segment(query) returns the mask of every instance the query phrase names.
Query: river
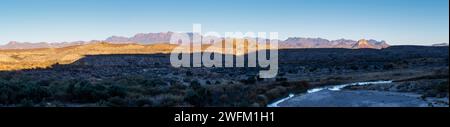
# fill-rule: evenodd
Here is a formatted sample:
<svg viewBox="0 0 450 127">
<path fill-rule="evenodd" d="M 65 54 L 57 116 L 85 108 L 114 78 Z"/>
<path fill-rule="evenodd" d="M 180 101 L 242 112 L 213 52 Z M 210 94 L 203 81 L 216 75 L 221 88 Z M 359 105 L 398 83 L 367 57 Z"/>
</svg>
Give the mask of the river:
<svg viewBox="0 0 450 127">
<path fill-rule="evenodd" d="M 336 85 L 332 85 L 321 87 L 309 89 L 306 93 L 298 94 L 297 96 L 304 96 L 310 94 L 311 94 L 325 90 L 335 91 L 339 91 L 343 89 L 342 88 L 349 86 L 362 85 L 379 84 L 385 84 L 392 83 L 392 81 L 372 81 L 368 82 L 359 82 L 346 84 Z M 297 95 L 291 93 L 289 96 L 278 100 L 266 106 L 269 107 L 279 107 L 278 105 L 281 103 L 286 101 L 294 97 Z"/>
</svg>

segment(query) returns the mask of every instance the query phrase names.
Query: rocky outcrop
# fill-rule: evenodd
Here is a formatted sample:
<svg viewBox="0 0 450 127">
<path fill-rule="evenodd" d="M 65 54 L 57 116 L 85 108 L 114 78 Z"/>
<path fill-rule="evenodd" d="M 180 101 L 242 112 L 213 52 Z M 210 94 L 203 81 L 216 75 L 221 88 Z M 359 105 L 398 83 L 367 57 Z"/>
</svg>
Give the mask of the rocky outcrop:
<svg viewBox="0 0 450 127">
<path fill-rule="evenodd" d="M 355 44 L 351 47 L 354 49 L 368 48 L 373 49 L 380 49 L 389 47 L 389 46 L 386 42 L 382 41 L 379 42 L 374 40 L 368 40 L 362 39 L 360 40 Z"/>
</svg>

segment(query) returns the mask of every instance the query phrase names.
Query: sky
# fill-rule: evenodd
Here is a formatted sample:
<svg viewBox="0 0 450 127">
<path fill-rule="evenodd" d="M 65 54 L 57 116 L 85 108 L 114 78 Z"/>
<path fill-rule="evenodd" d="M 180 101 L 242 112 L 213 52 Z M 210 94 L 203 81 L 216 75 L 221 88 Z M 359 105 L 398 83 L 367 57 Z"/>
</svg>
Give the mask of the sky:
<svg viewBox="0 0 450 127">
<path fill-rule="evenodd" d="M 102 40 L 113 35 L 130 37 L 138 33 L 169 32 L 188 32 L 192 31 L 193 24 L 202 24 L 203 32 L 214 31 L 224 35 L 227 32 L 278 32 L 281 40 L 290 37 L 318 37 L 332 40 L 344 38 L 356 40 L 364 38 L 369 39 L 384 40 L 393 45 L 428 45 L 436 43 L 449 43 L 449 0 L 219 0 L 105 0 L 0 0 L 0 44 L 5 44 L 10 41 L 31 42 L 52 42 Z"/>
</svg>

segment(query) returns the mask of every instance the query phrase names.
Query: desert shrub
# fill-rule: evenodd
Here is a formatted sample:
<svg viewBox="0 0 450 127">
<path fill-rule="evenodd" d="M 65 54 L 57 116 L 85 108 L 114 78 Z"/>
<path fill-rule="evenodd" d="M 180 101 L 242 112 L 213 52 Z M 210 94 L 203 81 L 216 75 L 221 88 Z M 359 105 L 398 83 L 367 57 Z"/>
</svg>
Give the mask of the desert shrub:
<svg viewBox="0 0 450 127">
<path fill-rule="evenodd" d="M 257 96 L 256 100 L 259 105 L 267 105 L 268 103 L 268 98 L 264 95 L 261 94 Z"/>
<path fill-rule="evenodd" d="M 69 84 L 66 90 L 66 99 L 70 101 L 83 103 L 90 103 L 95 102 L 106 99 L 109 97 L 107 90 L 106 92 L 106 87 L 105 87 L 101 85 L 94 85 L 87 81 L 83 80 L 73 84 Z"/>
<path fill-rule="evenodd" d="M 295 70 L 291 69 L 293 70 L 288 70 L 289 75 L 290 74 L 293 74 L 298 72 L 298 70 Z"/>
<path fill-rule="evenodd" d="M 28 85 L 23 85 L 19 86 L 23 88 L 21 88 L 21 91 L 18 91 L 19 95 L 20 98 L 23 98 L 32 101 L 39 102 L 48 97 L 50 97 L 51 93 L 49 92 L 47 88 L 42 87 L 35 84 L 30 84 Z"/>
<path fill-rule="evenodd" d="M 265 95 L 271 100 L 276 98 L 281 97 L 288 94 L 286 91 L 287 91 L 286 87 L 280 86 L 276 86 L 276 87 L 267 91 Z"/>
<path fill-rule="evenodd" d="M 199 86 L 201 87 L 193 87 L 193 88 L 188 90 L 185 97 L 185 101 L 191 104 L 192 105 L 200 107 L 205 106 L 211 101 L 211 92 L 207 89 L 203 87 Z"/>
<path fill-rule="evenodd" d="M 193 76 L 193 73 L 190 71 L 186 71 L 186 76 Z"/>
<path fill-rule="evenodd" d="M 184 77 L 183 82 L 191 82 L 193 80 L 190 78 L 185 78 Z"/>
<path fill-rule="evenodd" d="M 112 97 L 125 97 L 127 94 L 127 88 L 119 85 L 113 85 L 107 89 L 109 90 L 107 91 L 109 96 Z"/>
<path fill-rule="evenodd" d="M 119 77 L 116 79 L 116 83 L 117 85 L 130 86 L 146 84 L 147 86 L 147 80 L 144 76 L 138 75 L 134 75 L 130 76 Z"/>
<path fill-rule="evenodd" d="M 373 65 L 372 68 L 376 70 L 379 70 L 381 68 L 380 65 Z"/>
<path fill-rule="evenodd" d="M 298 82 L 290 83 L 293 85 L 289 87 L 293 88 L 288 90 L 291 90 L 288 92 L 295 93 L 302 93 L 307 91 L 307 90 L 310 86 L 308 82 L 305 81 L 302 81 Z"/>
<path fill-rule="evenodd" d="M 151 106 L 162 107 L 173 107 L 180 106 L 182 105 L 184 101 L 184 97 L 176 95 L 168 94 L 161 94 L 163 95 L 158 95 L 151 98 L 153 105 Z"/>
<path fill-rule="evenodd" d="M 351 67 L 350 65 L 350 69 L 354 70 L 355 71 L 359 69 L 360 68 L 356 65 L 352 65 Z"/>
<path fill-rule="evenodd" d="M 247 84 L 255 84 L 257 80 L 256 81 L 256 77 L 252 76 L 251 76 L 246 79 L 241 80 L 242 83 Z"/>
<path fill-rule="evenodd" d="M 43 86 L 48 86 L 54 81 L 49 79 L 43 79 L 45 80 L 40 80 L 36 82 L 36 85 Z"/>
<path fill-rule="evenodd" d="M 339 67 L 335 67 L 335 70 L 341 70 L 341 68 Z"/>
<path fill-rule="evenodd" d="M 111 107 L 124 107 L 129 106 L 128 103 L 128 101 L 127 100 L 116 96 L 117 97 L 112 97 L 110 98 L 101 105 L 103 105 Z"/>
<path fill-rule="evenodd" d="M 369 65 L 366 64 L 365 66 L 364 64 L 362 68 L 365 70 L 368 70 L 370 68 Z"/>
<path fill-rule="evenodd" d="M 48 97 L 51 95 L 48 91 L 47 88 L 25 81 L 20 81 L 16 80 L 14 81 L 10 81 L 0 80 L 0 103 L 3 104 L 16 104 L 25 99 L 29 101 L 39 102 Z"/>
<path fill-rule="evenodd" d="M 384 70 L 389 70 L 394 69 L 394 65 L 391 63 L 387 64 L 384 64 L 383 67 Z"/>
<path fill-rule="evenodd" d="M 22 99 L 18 105 L 16 106 L 21 107 L 33 107 L 34 105 L 33 101 L 31 100 L 26 99 Z"/>
<path fill-rule="evenodd" d="M 170 93 L 179 94 L 183 94 L 184 92 L 188 87 L 186 85 L 180 84 L 172 84 L 174 85 L 170 85 L 168 88 L 168 92 Z"/>
<path fill-rule="evenodd" d="M 278 79 L 279 82 L 275 84 L 255 85 L 242 85 L 245 84 L 255 84 L 256 82 L 264 80 L 256 75 L 250 75 L 241 82 L 233 80 L 224 82 L 221 80 L 205 80 L 205 84 L 212 84 L 210 85 L 205 85 L 193 78 L 189 79 L 190 85 L 184 85 L 185 82 L 174 80 L 168 80 L 163 78 L 146 75 L 127 75 L 119 76 L 115 75 L 111 77 L 100 76 L 96 78 L 87 78 L 93 75 L 85 75 L 81 77 L 68 77 L 59 79 L 53 76 L 48 77 L 42 76 L 37 77 L 24 75 L 20 76 L 7 77 L 7 75 L 3 75 L 0 79 L 0 104 L 8 105 L 37 106 L 53 106 L 58 103 L 65 107 L 67 103 L 73 103 L 82 105 L 89 104 L 96 104 L 100 106 L 121 107 L 127 106 L 136 107 L 146 107 L 151 106 L 155 107 L 183 106 L 187 105 L 192 106 L 265 106 L 271 99 L 283 97 L 294 90 L 303 89 L 308 85 L 299 85 L 299 83 L 289 83 L 283 80 L 287 79 Z M 82 72 L 78 71 L 67 74 L 72 76 Z"/>
<path fill-rule="evenodd" d="M 449 91 L 449 82 L 448 81 L 444 81 L 442 82 L 438 85 L 436 87 L 437 92 L 441 92 L 448 93 Z"/>
<path fill-rule="evenodd" d="M 140 75 L 133 75 L 129 76 L 121 77 L 116 78 L 114 84 L 120 85 L 123 86 L 144 86 L 149 87 L 163 85 L 168 85 L 170 84 L 162 79 L 153 77 L 151 77 L 151 78 Z"/>
<path fill-rule="evenodd" d="M 283 77 L 278 77 L 277 76 L 276 81 L 279 82 L 287 81 L 287 78 Z"/>
<path fill-rule="evenodd" d="M 66 97 L 66 90 L 69 85 L 69 84 L 73 84 L 77 82 L 74 80 L 67 80 L 63 81 L 55 81 L 49 84 L 48 90 L 51 95 L 51 99 L 58 100 L 64 100 Z"/>
<path fill-rule="evenodd" d="M 190 83 L 190 87 L 193 89 L 198 89 L 202 88 L 201 83 L 197 80 L 195 80 Z"/>
<path fill-rule="evenodd" d="M 166 79 L 169 80 L 168 83 L 168 85 L 177 85 L 182 83 L 176 79 Z M 167 84 L 167 83 L 166 82 L 166 84 Z"/>
<path fill-rule="evenodd" d="M 433 93 L 435 93 L 435 97 L 448 97 L 449 91 L 449 82 L 447 81 L 443 81 L 445 82 L 442 82 L 437 85 L 433 88 Z"/>
<path fill-rule="evenodd" d="M 138 107 L 149 107 L 155 104 L 154 103 L 151 99 L 150 99 L 146 97 L 142 97 L 135 99 L 134 105 Z"/>
<path fill-rule="evenodd" d="M 296 93 L 305 92 L 308 87 L 308 82 L 292 82 L 294 83 L 286 82 L 280 82 L 275 84 L 263 85 L 252 85 L 232 84 L 213 86 L 205 86 L 210 93 L 202 96 L 199 92 L 192 89 L 188 89 L 186 96 L 186 101 L 195 106 L 241 106 L 245 107 L 252 106 L 263 106 L 267 105 L 269 101 L 274 99 L 279 98 L 286 96 L 290 93 Z"/>
<path fill-rule="evenodd" d="M 171 91 L 170 87 L 171 88 L 170 86 L 157 86 L 149 87 L 145 87 L 139 86 L 141 87 L 137 87 L 139 88 L 143 91 L 139 93 L 142 94 L 147 95 L 151 95 L 153 96 L 161 94 L 170 92 Z"/>
<path fill-rule="evenodd" d="M 16 91 L 20 89 L 16 86 L 12 85 L 9 84 L 5 81 L 0 80 L 0 104 L 8 104 L 15 103 L 17 98 L 17 94 Z"/>
<path fill-rule="evenodd" d="M 314 72 L 318 70 L 318 68 L 316 67 L 311 67 L 309 70 L 309 72 Z"/>
<path fill-rule="evenodd" d="M 143 82 L 139 84 L 141 85 L 150 86 L 164 86 L 169 85 L 168 83 L 161 79 L 148 79 Z"/>
<path fill-rule="evenodd" d="M 261 107 L 262 105 L 258 103 L 254 103 L 249 106 L 250 107 Z"/>
<path fill-rule="evenodd" d="M 3 80 L 9 80 L 13 78 L 13 75 L 10 73 L 0 73 L 0 83 L 2 79 Z"/>
<path fill-rule="evenodd" d="M 257 81 L 264 81 L 264 78 L 261 78 L 258 74 L 257 79 Z"/>
</svg>

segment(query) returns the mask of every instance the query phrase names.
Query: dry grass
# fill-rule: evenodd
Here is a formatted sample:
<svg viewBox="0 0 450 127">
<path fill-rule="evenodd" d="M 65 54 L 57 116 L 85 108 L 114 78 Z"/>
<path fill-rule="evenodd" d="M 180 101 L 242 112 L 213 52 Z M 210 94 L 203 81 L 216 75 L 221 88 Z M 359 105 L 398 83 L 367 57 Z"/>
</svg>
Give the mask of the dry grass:
<svg viewBox="0 0 450 127">
<path fill-rule="evenodd" d="M 169 53 L 178 46 L 173 44 L 163 43 L 147 45 L 135 44 L 114 44 L 103 42 L 101 43 L 97 43 L 82 45 L 71 46 L 60 48 L 52 48 L 30 49 L 22 49 L 4 50 L 0 50 L 0 71 L 9 70 L 36 69 L 34 68 L 45 68 L 49 67 L 54 64 L 69 64 L 74 62 L 82 58 L 86 55 L 93 55 L 116 54 L 146 54 Z M 232 50 L 232 54 L 239 54 L 241 55 L 249 52 L 253 52 L 256 50 L 248 48 L 249 44 L 257 45 L 253 42 L 249 42 L 245 40 L 239 41 L 235 40 L 232 45 L 233 49 L 237 47 L 238 44 L 243 45 L 243 52 L 239 52 L 235 50 Z M 211 45 L 213 44 L 205 44 L 200 47 L 201 51 L 205 51 L 212 52 L 220 51 L 224 52 L 225 48 L 221 48 L 226 44 L 224 42 Z M 190 50 L 186 47 L 181 50 Z"/>
<path fill-rule="evenodd" d="M 15 70 L 26 69 L 41 68 L 45 68 L 57 63 L 62 64 L 68 64 L 82 58 L 86 55 L 114 54 L 143 54 L 166 53 L 172 51 L 172 49 L 176 47 L 176 45 L 166 44 L 143 45 L 135 44 L 120 44 L 98 43 L 93 44 L 82 45 L 59 48 L 30 49 L 24 50 L 0 50 L 0 70 Z"/>
</svg>

